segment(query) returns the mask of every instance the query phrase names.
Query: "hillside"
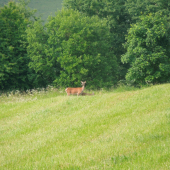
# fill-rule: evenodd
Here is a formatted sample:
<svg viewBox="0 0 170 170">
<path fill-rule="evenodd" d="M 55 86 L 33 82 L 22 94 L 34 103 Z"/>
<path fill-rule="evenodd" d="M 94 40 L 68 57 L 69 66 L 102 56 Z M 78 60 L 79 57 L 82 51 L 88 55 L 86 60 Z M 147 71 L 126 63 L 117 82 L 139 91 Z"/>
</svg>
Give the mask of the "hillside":
<svg viewBox="0 0 170 170">
<path fill-rule="evenodd" d="M 47 0 L 49 1 L 43 0 L 30 0 L 30 4 L 28 6 L 32 9 L 37 9 L 37 15 L 41 15 L 43 20 L 46 21 L 49 15 L 54 15 L 56 11 L 61 9 L 62 8 L 62 4 L 63 0 Z M 11 0 L 0 0 L 0 6 L 4 6 L 3 5 L 8 3 Z M 17 0 L 16 1 L 17 3 Z"/>
<path fill-rule="evenodd" d="M 164 84 L 138 90 L 135 89 L 128 91 L 120 89 L 109 91 L 111 92 L 99 91 L 93 96 L 67 96 L 62 90 L 45 93 L 36 91 L 27 95 L 20 95 L 20 93 L 6 97 L 2 95 L 0 99 L 0 161 L 1 159 L 0 169 L 41 169 L 128 169 L 170 169 L 170 135 L 169 131 L 170 127 L 170 84 Z"/>
</svg>

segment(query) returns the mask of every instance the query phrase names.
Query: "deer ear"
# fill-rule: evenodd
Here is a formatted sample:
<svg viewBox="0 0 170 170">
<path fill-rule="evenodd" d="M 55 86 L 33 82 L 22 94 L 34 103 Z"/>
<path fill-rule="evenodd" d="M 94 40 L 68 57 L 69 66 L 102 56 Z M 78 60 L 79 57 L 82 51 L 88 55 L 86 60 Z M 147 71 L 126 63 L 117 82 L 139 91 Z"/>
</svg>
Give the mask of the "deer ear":
<svg viewBox="0 0 170 170">
<path fill-rule="evenodd" d="M 86 84 L 86 81 L 85 82 Z"/>
</svg>

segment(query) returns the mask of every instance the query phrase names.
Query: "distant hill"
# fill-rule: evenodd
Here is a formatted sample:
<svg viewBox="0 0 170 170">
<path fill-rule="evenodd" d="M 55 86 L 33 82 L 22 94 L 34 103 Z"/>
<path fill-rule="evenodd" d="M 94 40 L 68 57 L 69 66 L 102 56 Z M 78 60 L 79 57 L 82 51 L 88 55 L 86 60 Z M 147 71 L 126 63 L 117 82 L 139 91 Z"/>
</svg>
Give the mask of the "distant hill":
<svg viewBox="0 0 170 170">
<path fill-rule="evenodd" d="M 56 11 L 61 9 L 62 8 L 62 4 L 63 0 L 40 0 L 42 1 L 38 0 L 30 0 L 30 4 L 28 6 L 32 9 L 37 9 L 37 15 L 41 15 L 43 20 L 46 21 L 49 15 L 54 15 Z M 6 4 L 11 0 L 0 0 L 0 6 L 4 6 L 2 5 Z"/>
<path fill-rule="evenodd" d="M 0 0 L 0 6 L 4 6 L 3 5 L 8 3 L 10 1 L 8 0 Z"/>
</svg>

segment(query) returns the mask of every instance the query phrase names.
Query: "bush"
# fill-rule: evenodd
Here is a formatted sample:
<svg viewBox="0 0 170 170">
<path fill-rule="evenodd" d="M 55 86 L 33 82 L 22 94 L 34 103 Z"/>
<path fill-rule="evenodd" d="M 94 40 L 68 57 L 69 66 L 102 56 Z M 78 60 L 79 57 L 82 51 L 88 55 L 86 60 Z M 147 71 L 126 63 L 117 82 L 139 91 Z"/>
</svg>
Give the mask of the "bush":
<svg viewBox="0 0 170 170">
<path fill-rule="evenodd" d="M 105 20 L 100 20 L 97 16 L 89 17 L 86 16 L 77 11 L 69 10 L 63 10 L 58 12 L 55 17 L 49 18 L 49 23 L 47 24 L 47 28 L 49 37 L 48 41 L 49 45 L 53 51 L 56 57 L 57 62 L 59 62 L 61 67 L 60 76 L 54 81 L 57 86 L 80 86 L 80 81 L 86 80 L 88 82 L 88 86 L 91 87 L 97 88 L 105 86 L 107 87 L 112 85 L 116 82 L 117 70 L 117 65 L 116 58 L 111 51 L 111 47 L 110 44 L 111 38 L 108 27 Z"/>
<path fill-rule="evenodd" d="M 8 5 L 3 6 L 5 7 L 0 8 L 0 88 L 1 90 L 14 89 L 26 89 L 31 87 L 31 82 L 29 78 L 29 75 L 31 78 L 31 71 L 28 67 L 29 59 L 27 55 L 27 43 L 25 30 L 26 30 L 28 25 L 31 25 L 32 22 L 29 19 L 29 17 L 34 14 L 33 10 L 32 12 L 27 9 L 23 10 L 26 7 L 21 5 L 23 4 L 17 4 L 14 2 L 9 2 Z"/>
<path fill-rule="evenodd" d="M 128 34 L 127 38 L 127 42 L 124 46 L 127 48 L 127 52 L 122 57 L 122 62 L 126 63 L 130 63 L 131 66 L 125 78 L 129 81 L 131 81 L 135 84 L 158 83 L 162 83 L 167 82 L 170 78 L 170 51 L 169 47 L 170 43 L 170 29 L 167 16 L 160 13 L 150 14 L 146 16 L 142 16 L 140 21 L 133 25 Z"/>
</svg>

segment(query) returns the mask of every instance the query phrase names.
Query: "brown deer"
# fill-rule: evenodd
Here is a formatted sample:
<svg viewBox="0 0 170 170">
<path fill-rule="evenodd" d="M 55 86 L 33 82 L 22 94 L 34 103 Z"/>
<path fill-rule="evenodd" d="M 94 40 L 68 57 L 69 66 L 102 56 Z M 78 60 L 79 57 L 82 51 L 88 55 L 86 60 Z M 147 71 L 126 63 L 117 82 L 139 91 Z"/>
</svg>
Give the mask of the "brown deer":
<svg viewBox="0 0 170 170">
<path fill-rule="evenodd" d="M 68 96 L 71 94 L 77 94 L 77 96 L 78 96 L 83 93 L 85 86 L 86 81 L 84 82 L 81 81 L 82 87 L 73 88 L 69 87 L 65 89 L 66 92 Z"/>
</svg>

